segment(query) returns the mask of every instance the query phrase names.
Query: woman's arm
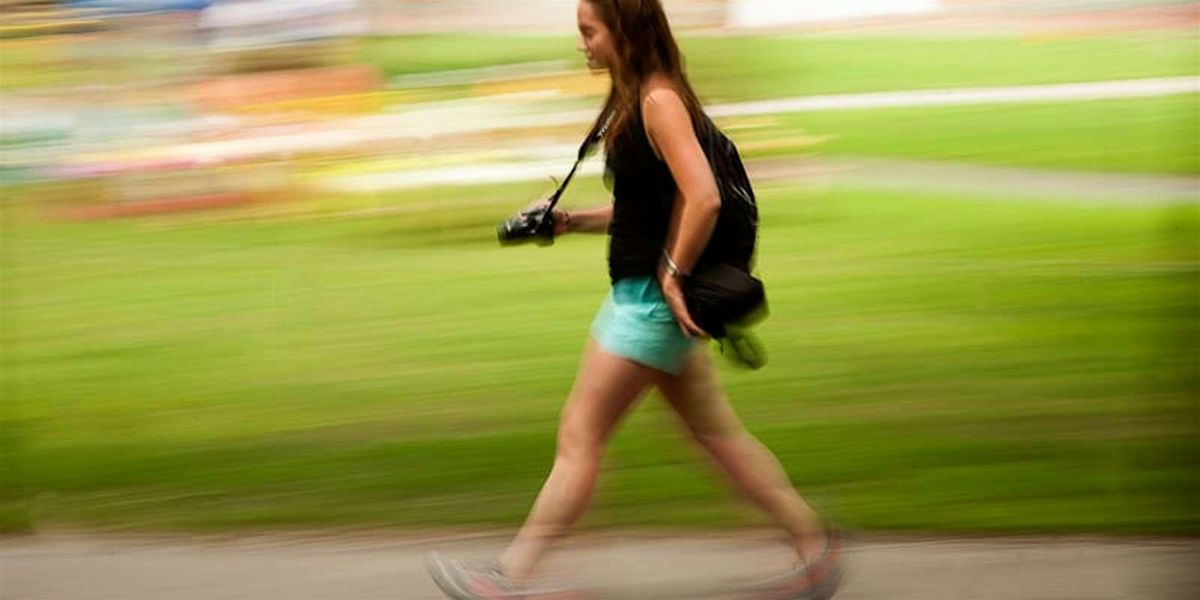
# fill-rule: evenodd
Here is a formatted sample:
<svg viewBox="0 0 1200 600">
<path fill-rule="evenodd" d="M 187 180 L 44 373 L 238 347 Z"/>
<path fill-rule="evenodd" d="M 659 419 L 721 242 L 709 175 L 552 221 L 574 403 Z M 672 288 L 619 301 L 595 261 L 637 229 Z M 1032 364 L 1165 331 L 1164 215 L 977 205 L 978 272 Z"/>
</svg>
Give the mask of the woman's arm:
<svg viewBox="0 0 1200 600">
<path fill-rule="evenodd" d="M 611 222 L 613 209 L 612 204 L 587 209 L 568 211 L 555 208 L 555 235 L 561 235 L 568 232 L 591 233 L 607 233 Z"/>
<path fill-rule="evenodd" d="M 679 95 L 668 87 L 660 87 L 650 92 L 642 102 L 642 110 L 648 135 L 653 145 L 670 169 L 678 190 L 659 277 L 664 296 L 684 331 L 692 336 L 705 334 L 690 318 L 683 298 L 681 276 L 689 273 L 705 248 L 716 224 L 720 209 L 720 196 L 711 168 L 695 134 L 690 115 Z"/>
</svg>

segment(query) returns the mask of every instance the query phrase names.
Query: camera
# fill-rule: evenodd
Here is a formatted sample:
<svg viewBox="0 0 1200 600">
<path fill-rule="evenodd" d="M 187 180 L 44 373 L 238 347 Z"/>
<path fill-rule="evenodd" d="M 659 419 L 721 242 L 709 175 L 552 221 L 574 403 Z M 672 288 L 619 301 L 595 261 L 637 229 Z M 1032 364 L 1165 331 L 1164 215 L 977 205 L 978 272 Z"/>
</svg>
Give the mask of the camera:
<svg viewBox="0 0 1200 600">
<path fill-rule="evenodd" d="M 523 211 L 500 224 L 497 228 L 498 239 L 501 245 L 509 246 L 532 242 L 540 246 L 548 246 L 553 244 L 554 238 L 554 217 L 552 209 L 547 206 L 542 206 Z"/>
</svg>

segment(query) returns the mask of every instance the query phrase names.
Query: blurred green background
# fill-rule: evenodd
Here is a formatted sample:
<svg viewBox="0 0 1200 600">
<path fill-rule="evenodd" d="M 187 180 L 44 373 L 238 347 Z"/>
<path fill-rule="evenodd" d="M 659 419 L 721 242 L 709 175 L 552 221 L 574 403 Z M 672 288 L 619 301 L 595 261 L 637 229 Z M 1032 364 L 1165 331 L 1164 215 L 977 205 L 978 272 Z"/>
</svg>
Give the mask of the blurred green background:
<svg viewBox="0 0 1200 600">
<path fill-rule="evenodd" d="M 494 223 L 548 189 L 545 183 L 441 187 L 305 199 L 319 209 L 290 218 L 46 220 L 38 202 L 52 182 L 6 186 L 3 196 L 0 528 L 11 532 L 58 526 L 148 530 L 189 530 L 261 528 L 515 526 L 525 514 L 552 460 L 556 415 L 569 389 L 591 317 L 607 289 L 603 237 L 567 237 L 549 249 L 496 247 Z M 733 135 L 751 159 L 884 157 L 1025 168 L 992 181 L 992 194 L 857 185 L 853 174 L 824 183 L 767 181 L 758 184 L 762 225 L 758 268 L 767 283 L 772 313 L 761 329 L 772 362 L 759 373 L 722 369 L 729 394 L 750 429 L 778 454 L 798 488 L 855 528 L 898 531 L 1197 535 L 1200 527 L 1200 209 L 1195 202 L 1158 202 L 1152 188 L 1125 203 L 1019 194 L 1025 175 L 1046 170 L 1198 176 L 1200 117 L 1197 93 L 1149 98 L 797 113 Z M 1195 32 L 1055 38 L 813 35 L 689 36 L 683 40 L 695 86 L 712 103 L 817 94 L 1087 81 L 1200 74 Z M 652 394 L 614 440 L 588 526 L 728 527 L 764 522 L 750 507 L 736 502 Z M 362 45 L 363 58 L 389 76 L 575 57 L 573 39 L 448 34 L 373 38 Z M 565 202 L 576 208 L 606 201 L 604 186 L 591 176 L 575 186 Z M 783 142 L 799 138 L 821 140 L 800 150 Z"/>
</svg>

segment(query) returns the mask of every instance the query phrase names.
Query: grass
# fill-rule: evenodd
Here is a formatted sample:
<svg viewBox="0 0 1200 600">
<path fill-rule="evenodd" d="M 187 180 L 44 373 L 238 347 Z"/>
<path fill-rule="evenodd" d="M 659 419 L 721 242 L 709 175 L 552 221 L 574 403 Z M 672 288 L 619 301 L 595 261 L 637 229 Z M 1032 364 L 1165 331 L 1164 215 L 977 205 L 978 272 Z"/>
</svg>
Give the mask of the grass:
<svg viewBox="0 0 1200 600">
<path fill-rule="evenodd" d="M 1200 62 L 1195 55 L 1196 37 L 1185 34 L 1144 34 L 1091 38 L 1074 38 L 1035 40 L 1010 37 L 978 38 L 866 38 L 750 36 L 734 38 L 698 38 L 684 43 L 695 85 L 708 102 L 716 102 L 813 94 L 1050 83 L 1183 75 L 1200 73 Z"/>
<path fill-rule="evenodd" d="M 6 190 L 0 246 L 0 394 L 0 529 L 19 530 L 64 524 L 134 529 L 228 529 L 261 527 L 516 525 L 529 505 L 553 454 L 553 428 L 592 315 L 607 287 L 601 238 L 565 238 L 552 249 L 497 249 L 491 233 L 496 219 L 546 188 L 541 183 L 490 188 L 443 188 L 388 195 L 316 198 L 314 208 L 398 208 L 372 217 L 192 222 L 185 217 L 69 224 L 41 222 L 23 195 Z M 880 530 L 1198 534 L 1200 364 L 1198 209 L 1095 207 L 855 190 L 775 187 L 760 189 L 763 220 L 760 262 L 774 313 L 762 329 L 772 361 L 761 373 L 724 372 L 727 387 L 747 425 L 777 452 L 796 483 L 858 527 Z M 765 37 L 685 39 L 695 81 L 710 101 L 806 94 L 1195 74 L 1194 35 L 1036 41 L 1008 39 L 933 40 Z M 833 135 L 821 151 L 1099 170 L 1197 172 L 1195 96 L 1145 100 L 808 114 L 785 117 L 772 136 Z M 615 439 L 590 525 L 722 526 L 758 522 L 755 513 L 736 503 L 685 445 L 662 406 L 651 399 Z M 575 56 L 571 40 L 430 36 L 370 40 L 366 50 L 392 75 Z M 599 182 L 587 178 L 572 191 L 571 203 L 603 196 Z M 761 132 L 747 129 L 738 140 L 752 143 Z"/>
<path fill-rule="evenodd" d="M 1200 74 L 1196 34 L 1158 32 L 1091 37 L 1058 38 L 982 37 L 920 37 L 788 35 L 681 36 L 680 42 L 696 87 L 708 103 L 824 93 L 1026 84 Z M 528 62 L 560 60 L 583 68 L 572 32 L 564 29 L 561 36 L 541 36 L 464 33 L 364 38 L 360 54 L 361 60 L 378 65 L 387 77 Z M 77 46 L 25 40 L 3 40 L 0 47 L 5 72 L 0 89 L 60 85 L 95 79 L 96 74 L 80 68 L 85 55 Z M 126 78 L 129 65 L 112 64 L 96 72 L 112 77 Z M 168 67 L 144 56 L 140 70 L 150 67 L 160 71 Z"/>
<path fill-rule="evenodd" d="M 436 34 L 368 37 L 363 39 L 361 53 L 362 60 L 379 66 L 388 77 L 477 68 L 532 62 L 579 59 L 571 37 L 522 36 L 518 35 L 457 33 L 453 34 Z"/>
<path fill-rule="evenodd" d="M 1089 171 L 1200 174 L 1200 98 L 1196 94 L 1129 100 L 1102 100 L 1078 102 L 907 108 L 820 112 L 776 116 L 769 126 L 735 133 L 735 137 L 749 149 L 748 156 L 789 155 L 805 147 L 829 155 L 862 155 Z M 761 151 L 754 150 L 756 144 L 766 144 Z M 779 143 L 798 139 L 796 144 Z"/>
<path fill-rule="evenodd" d="M 769 35 L 706 37 L 682 37 L 680 43 L 688 61 L 690 77 L 706 102 L 722 102 L 813 94 L 1084 81 L 1200 74 L 1194 33 L 1156 33 L 1056 39 L 1026 39 L 1011 37 L 930 38 Z M 582 66 L 572 37 L 553 38 L 471 34 L 372 38 L 364 41 L 363 59 L 378 65 L 388 76 L 557 59 Z"/>
<path fill-rule="evenodd" d="M 3 380 L 0 517 L 9 529 L 65 524 L 136 529 L 211 529 L 348 525 L 406 527 L 519 523 L 550 463 L 556 414 L 571 381 L 588 322 L 606 288 L 602 238 L 565 238 L 551 250 L 495 248 L 490 226 L 507 208 L 533 195 L 534 185 L 485 190 L 439 189 L 389 196 L 386 203 L 475 201 L 464 208 L 368 218 L 203 223 L 157 220 L 70 224 L 37 222 L 16 199 L 4 204 Z M 749 427 L 777 452 L 797 483 L 860 527 L 882 530 L 1197 534 L 1200 455 L 1196 454 L 1200 274 L 1196 208 L 1079 207 L 1044 203 L 999 203 L 928 195 L 785 187 L 761 189 L 763 221 L 760 269 L 768 284 L 773 314 L 762 329 L 773 362 L 760 373 L 725 372 L 728 390 Z M 664 409 L 652 399 L 616 439 L 589 524 L 719 526 L 757 522 L 753 512 L 734 503 L 680 439 Z M 585 179 L 570 201 L 599 197 L 599 182 Z"/>
</svg>

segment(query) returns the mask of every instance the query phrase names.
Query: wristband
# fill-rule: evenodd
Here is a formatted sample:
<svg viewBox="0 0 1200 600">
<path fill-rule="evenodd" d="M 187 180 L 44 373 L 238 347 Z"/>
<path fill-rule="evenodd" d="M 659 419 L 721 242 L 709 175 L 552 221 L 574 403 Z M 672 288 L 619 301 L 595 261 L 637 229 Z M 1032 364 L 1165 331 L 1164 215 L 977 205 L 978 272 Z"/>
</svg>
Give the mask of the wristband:
<svg viewBox="0 0 1200 600">
<path fill-rule="evenodd" d="M 677 264 L 672 260 L 666 249 L 663 249 L 662 256 L 665 269 L 670 275 L 677 278 L 687 276 L 679 268 Z"/>
</svg>

